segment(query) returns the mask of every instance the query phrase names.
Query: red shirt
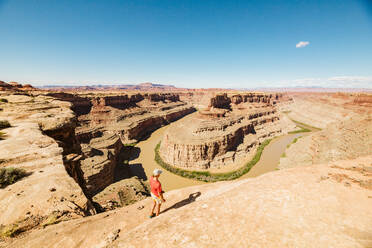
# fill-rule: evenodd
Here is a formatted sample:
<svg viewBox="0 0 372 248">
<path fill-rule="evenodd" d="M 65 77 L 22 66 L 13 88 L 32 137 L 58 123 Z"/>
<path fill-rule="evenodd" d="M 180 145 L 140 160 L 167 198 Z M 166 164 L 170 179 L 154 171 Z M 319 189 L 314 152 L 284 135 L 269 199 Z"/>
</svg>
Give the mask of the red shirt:
<svg viewBox="0 0 372 248">
<path fill-rule="evenodd" d="M 162 192 L 161 183 L 153 177 L 151 175 L 150 180 L 151 194 L 152 192 L 155 196 L 160 197 L 160 193 Z"/>
</svg>

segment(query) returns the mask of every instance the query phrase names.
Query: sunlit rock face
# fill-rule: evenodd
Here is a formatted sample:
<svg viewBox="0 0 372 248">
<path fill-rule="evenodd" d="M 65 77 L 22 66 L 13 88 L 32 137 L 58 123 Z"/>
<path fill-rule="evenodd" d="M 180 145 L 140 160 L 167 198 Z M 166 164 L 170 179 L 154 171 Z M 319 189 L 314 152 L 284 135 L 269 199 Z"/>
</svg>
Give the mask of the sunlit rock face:
<svg viewBox="0 0 372 248">
<path fill-rule="evenodd" d="M 190 119 L 177 123 L 169 128 L 163 138 L 160 149 L 160 154 L 164 161 L 172 165 L 187 168 L 204 168 L 219 167 L 231 163 L 253 151 L 265 139 L 284 133 L 294 128 L 294 124 L 290 124 L 288 120 L 277 112 L 276 104 L 282 96 L 278 94 L 248 93 L 242 94 L 219 94 L 211 98 L 208 107 L 204 109 L 200 109 L 197 114 Z"/>
</svg>

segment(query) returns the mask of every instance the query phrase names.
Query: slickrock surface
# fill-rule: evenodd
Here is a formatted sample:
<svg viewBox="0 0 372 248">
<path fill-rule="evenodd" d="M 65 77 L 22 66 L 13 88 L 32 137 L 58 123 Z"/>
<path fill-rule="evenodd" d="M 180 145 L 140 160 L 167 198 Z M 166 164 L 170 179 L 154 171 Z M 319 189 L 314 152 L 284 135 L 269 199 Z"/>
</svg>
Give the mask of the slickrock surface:
<svg viewBox="0 0 372 248">
<path fill-rule="evenodd" d="M 287 168 L 322 163 L 344 159 L 351 159 L 372 154 L 372 115 L 364 117 L 362 116 L 354 116 L 353 118 L 344 120 L 339 122 L 333 122 L 324 129 L 309 136 L 304 137 L 300 139 L 294 144 L 289 147 L 285 152 L 286 155 L 280 159 L 280 163 L 279 168 Z"/>
<path fill-rule="evenodd" d="M 294 129 L 295 125 L 284 116 L 278 113 L 275 106 L 281 95 L 264 94 L 258 93 L 247 93 L 228 95 L 226 94 L 218 95 L 210 99 L 210 103 L 207 109 L 199 110 L 199 114 L 192 120 L 177 123 L 177 125 L 173 125 L 167 130 L 161 143 L 160 153 L 164 161 L 172 165 L 189 168 L 217 168 L 236 161 L 250 153 L 254 152 L 256 147 L 263 141 L 268 138 L 282 134 Z"/>
<path fill-rule="evenodd" d="M 17 222 L 24 223 L 30 227 L 40 224 L 49 216 L 53 214 L 62 215 L 63 219 L 76 218 L 96 213 L 91 203 L 85 196 L 77 183 L 66 172 L 63 162 L 63 150 L 54 139 L 43 134 L 42 130 L 49 133 L 53 130 L 57 133 L 63 132 L 68 139 L 69 134 L 68 130 L 73 126 L 74 114 L 69 108 L 69 103 L 58 101 L 52 98 L 43 96 L 33 97 L 22 95 L 1 96 L 9 101 L 1 104 L 0 119 L 10 121 L 11 127 L 0 131 L 5 133 L 4 139 L 0 141 L 0 167 L 13 167 L 25 169 L 30 175 L 15 183 L 0 190 L 0 224 L 6 225 Z"/>
<path fill-rule="evenodd" d="M 148 219 L 148 213 L 151 203 L 149 199 L 124 208 L 82 219 L 65 222 L 34 231 L 17 240 L 10 241 L 2 246 L 27 248 L 36 247 L 142 247 L 292 247 L 341 247 L 372 247 L 372 155 L 356 159 L 290 169 L 268 173 L 257 178 L 195 186 L 165 193 L 167 201 L 163 207 L 166 211 L 156 218 Z"/>
</svg>

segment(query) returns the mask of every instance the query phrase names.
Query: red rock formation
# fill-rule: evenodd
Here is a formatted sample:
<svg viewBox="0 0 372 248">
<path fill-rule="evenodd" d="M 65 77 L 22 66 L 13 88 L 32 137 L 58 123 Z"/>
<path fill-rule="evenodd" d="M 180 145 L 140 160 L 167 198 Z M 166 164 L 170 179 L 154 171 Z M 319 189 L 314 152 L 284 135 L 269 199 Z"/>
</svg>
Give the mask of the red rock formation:
<svg viewBox="0 0 372 248">
<path fill-rule="evenodd" d="M 226 93 L 221 95 L 216 95 L 216 96 L 210 99 L 210 102 L 209 107 L 220 108 L 225 109 L 229 109 L 230 107 L 231 100 L 228 96 L 227 98 L 227 94 Z"/>
<path fill-rule="evenodd" d="M 114 182 L 114 172 L 125 143 L 133 143 L 145 137 L 153 131 L 162 126 L 170 122 L 177 120 L 185 115 L 194 111 L 193 107 L 184 103 L 179 101 L 179 96 L 175 94 L 164 93 L 152 94 L 139 94 L 105 95 L 101 96 L 93 95 L 86 96 L 82 95 L 62 93 L 49 93 L 48 95 L 72 103 L 72 108 L 78 117 L 78 124 L 75 133 L 74 139 L 77 140 L 81 147 L 81 152 L 69 150 L 66 147 L 67 154 L 74 153 L 66 161 L 71 175 L 79 176 L 78 181 L 85 186 L 82 187 L 88 196 L 93 196 Z M 60 137 L 61 132 L 56 132 L 54 129 L 52 136 L 59 140 L 68 138 L 68 131 L 62 132 L 65 136 Z M 80 157 L 74 156 L 80 153 Z"/>
<path fill-rule="evenodd" d="M 287 123 L 282 123 L 274 105 L 282 96 L 278 94 L 250 93 L 238 94 L 230 94 L 224 93 L 211 97 L 208 108 L 199 110 L 199 115 L 195 115 L 190 123 L 182 123 L 173 126 L 167 130 L 160 147 L 160 153 L 164 161 L 172 165 L 182 167 L 201 168 L 218 167 L 235 161 L 236 157 L 246 156 L 246 153 L 251 151 L 259 144 L 261 140 L 277 135 L 294 127 L 294 125 L 286 126 Z"/>
<path fill-rule="evenodd" d="M 202 121 L 195 119 L 191 122 L 196 125 L 189 124 L 190 129 L 185 128 L 185 124 L 181 124 L 168 129 L 161 143 L 160 152 L 163 159 L 170 164 L 181 167 L 192 168 L 208 168 L 223 165 L 227 162 L 232 162 L 235 158 L 236 154 L 245 153 L 258 144 L 261 139 L 281 132 L 279 125 L 271 126 L 271 123 L 277 122 L 279 118 L 274 111 L 269 111 L 265 112 L 261 112 L 249 115 L 247 117 L 227 118 L 217 121 Z M 250 134 L 251 138 L 247 139 Z"/>
</svg>

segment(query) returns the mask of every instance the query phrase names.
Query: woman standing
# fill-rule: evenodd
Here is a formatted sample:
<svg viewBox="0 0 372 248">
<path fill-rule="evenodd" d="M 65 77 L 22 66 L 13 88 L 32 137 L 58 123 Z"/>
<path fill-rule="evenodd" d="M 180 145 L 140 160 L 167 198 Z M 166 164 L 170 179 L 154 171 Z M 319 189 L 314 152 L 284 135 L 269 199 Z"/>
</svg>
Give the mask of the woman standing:
<svg viewBox="0 0 372 248">
<path fill-rule="evenodd" d="M 151 212 L 149 217 L 151 218 L 155 216 L 154 212 L 156 205 L 157 207 L 156 216 L 158 216 L 160 211 L 160 209 L 162 202 L 165 202 L 165 200 L 163 196 L 163 193 L 160 181 L 159 182 L 159 177 L 162 172 L 160 169 L 156 169 L 153 171 L 153 175 L 150 178 L 151 196 L 154 201 L 153 208 L 152 206 Z"/>
</svg>

